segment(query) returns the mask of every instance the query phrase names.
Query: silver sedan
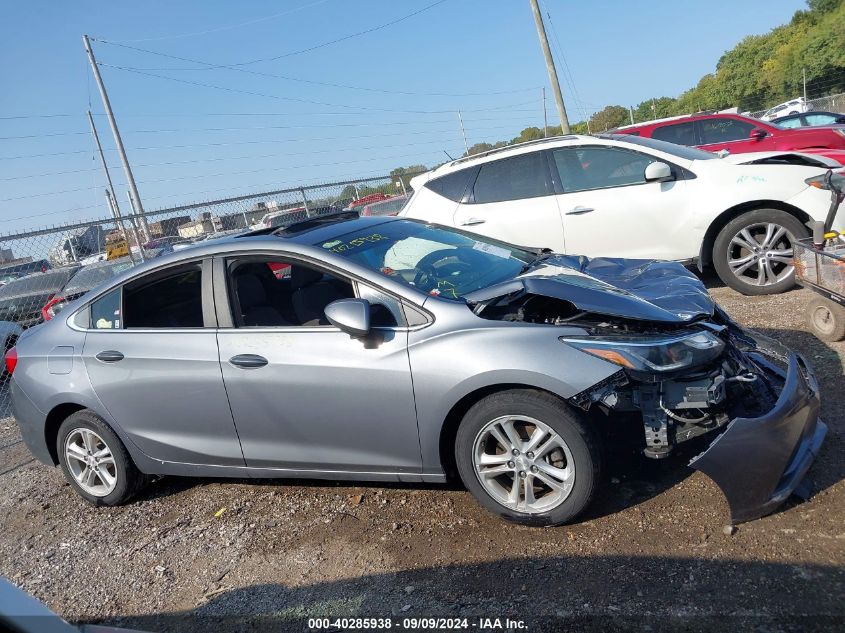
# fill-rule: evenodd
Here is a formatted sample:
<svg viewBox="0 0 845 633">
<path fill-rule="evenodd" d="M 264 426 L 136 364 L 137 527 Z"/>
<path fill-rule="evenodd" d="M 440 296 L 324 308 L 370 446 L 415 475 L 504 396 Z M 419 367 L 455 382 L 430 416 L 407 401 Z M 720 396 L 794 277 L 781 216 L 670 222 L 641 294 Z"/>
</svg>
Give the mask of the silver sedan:
<svg viewBox="0 0 845 633">
<path fill-rule="evenodd" d="M 771 511 L 800 484 L 827 430 L 818 417 L 818 392 L 811 369 L 800 357 L 735 325 L 715 306 L 700 282 L 680 265 L 663 262 L 581 258 L 519 248 L 453 229 L 408 220 L 339 214 L 198 245 L 127 271 L 69 304 L 56 319 L 24 332 L 6 358 L 14 413 L 28 448 L 43 463 L 59 466 L 77 493 L 98 506 L 127 502 L 154 475 L 436 482 L 458 477 L 483 506 L 507 519 L 529 525 L 555 525 L 576 518 L 600 490 L 605 420 L 639 428 L 640 447 L 647 458 L 664 458 L 679 444 L 704 435 L 715 441 L 690 464 L 713 478 L 726 494 L 734 521 L 749 520 Z"/>
</svg>

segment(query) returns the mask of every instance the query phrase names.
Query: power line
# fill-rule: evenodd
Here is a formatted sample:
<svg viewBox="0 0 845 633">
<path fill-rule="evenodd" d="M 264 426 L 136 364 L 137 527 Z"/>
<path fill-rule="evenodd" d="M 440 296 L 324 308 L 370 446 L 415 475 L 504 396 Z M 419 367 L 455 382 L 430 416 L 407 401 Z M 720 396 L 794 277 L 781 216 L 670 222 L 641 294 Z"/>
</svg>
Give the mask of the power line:
<svg viewBox="0 0 845 633">
<path fill-rule="evenodd" d="M 157 74 L 122 66 L 104 63 L 99 63 L 100 66 L 112 68 L 141 75 L 190 85 L 243 94 L 255 97 L 268 98 L 322 106 L 398 113 L 419 114 L 431 114 L 454 113 L 456 109 L 425 110 L 395 109 L 332 103 L 299 98 L 262 93 L 182 79 Z M 495 111 L 528 104 L 535 102 L 529 101 L 488 108 L 465 109 L 469 112 L 480 112 Z"/>
<path fill-rule="evenodd" d="M 298 50 L 288 52 L 274 57 L 262 58 L 220 66 L 221 68 L 225 67 L 244 66 L 262 62 L 273 61 L 310 52 L 335 44 L 382 30 L 389 27 L 407 20 L 446 2 L 448 0 L 437 0 L 437 1 L 411 13 L 386 23 L 344 36 L 320 43 L 313 46 Z M 97 38 L 97 42 L 116 44 L 116 42 Z"/>
<path fill-rule="evenodd" d="M 248 170 L 237 172 L 225 172 L 213 174 L 203 174 L 192 176 L 183 176 L 175 178 L 144 180 L 139 180 L 138 184 L 150 184 L 188 180 L 248 174 L 276 170 L 289 170 L 319 167 L 327 167 L 353 163 L 362 163 L 386 160 L 413 158 L 417 154 L 406 154 L 404 155 L 379 157 L 355 160 L 346 160 L 337 162 L 318 164 L 289 166 L 281 167 L 277 166 L 254 170 Z M 38 193 L 0 199 L 0 202 L 7 202 L 84 191 L 100 188 L 100 186 L 93 186 Z"/>
<path fill-rule="evenodd" d="M 349 151 L 365 151 L 383 149 L 393 149 L 403 147 L 414 147 L 427 145 L 448 143 L 454 139 L 449 138 L 413 143 L 405 143 L 390 145 L 335 147 L 329 149 L 300 152 L 286 152 L 257 155 L 236 156 L 195 159 L 183 161 L 172 161 L 136 164 L 135 168 L 166 166 L 190 165 L 233 160 L 258 160 L 290 156 L 306 156 L 329 153 L 336 154 Z M 101 171 L 99 167 L 81 169 L 49 172 L 0 178 L 0 182 L 34 178 L 93 172 Z M 119 166 L 109 166 L 109 170 L 120 170 Z M 443 130 L 444 134 L 453 130 Z M 334 140 L 329 138 L 316 140 Z M 358 138 L 375 138 L 370 136 Z"/>
<path fill-rule="evenodd" d="M 147 38 L 128 40 L 123 40 L 129 42 L 135 42 L 158 41 L 184 38 L 198 36 L 240 28 L 294 13 L 304 9 L 323 4 L 329 0 L 316 0 L 318 1 L 292 9 L 237 24 L 195 32 L 184 33 L 175 35 Z"/>
<path fill-rule="evenodd" d="M 135 51 L 204 66 L 203 68 L 152 68 L 122 67 L 122 69 L 146 72 L 187 71 L 216 70 L 230 70 L 268 78 L 280 79 L 314 85 L 387 94 L 411 96 L 466 97 L 481 96 L 491 96 L 527 92 L 537 90 L 537 86 L 533 87 L 499 91 L 459 93 L 429 92 L 406 91 L 367 87 L 313 80 L 266 72 L 257 71 L 241 68 L 236 65 L 223 65 L 174 55 L 102 40 L 101 43 L 108 44 Z"/>
<path fill-rule="evenodd" d="M 126 148 L 135 151 L 200 148 L 233 146 L 274 143 L 351 140 L 388 137 L 393 136 L 433 134 L 455 132 L 452 128 L 444 129 L 391 132 L 385 133 L 339 137 L 306 137 L 282 139 L 266 139 L 246 141 L 238 141 L 157 146 L 138 146 Z M 54 152 L 0 157 L 0 160 L 17 160 L 33 158 L 55 157 L 84 154 L 88 154 L 90 149 L 59 152 Z M 479 132 L 506 129 L 511 129 L 512 125 L 503 125 L 501 126 L 467 127 L 467 132 Z M 502 120 L 497 118 L 480 118 L 475 121 L 497 121 Z M 117 151 L 112 148 L 104 148 L 104 151 Z M 262 130 L 267 128 L 257 127 L 250 129 Z M 157 130 L 161 132 L 169 132 L 169 130 Z M 439 121 L 445 123 L 452 121 Z"/>
</svg>

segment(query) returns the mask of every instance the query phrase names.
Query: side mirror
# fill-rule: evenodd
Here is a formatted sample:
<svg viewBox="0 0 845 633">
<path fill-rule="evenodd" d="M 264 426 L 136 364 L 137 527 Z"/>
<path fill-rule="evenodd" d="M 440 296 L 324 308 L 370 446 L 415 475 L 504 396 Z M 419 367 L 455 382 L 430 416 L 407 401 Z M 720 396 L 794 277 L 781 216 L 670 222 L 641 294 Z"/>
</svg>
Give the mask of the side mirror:
<svg viewBox="0 0 845 633">
<path fill-rule="evenodd" d="M 351 298 L 337 300 L 328 305 L 325 309 L 325 316 L 331 324 L 355 338 L 362 338 L 367 336 L 370 331 L 370 304 L 368 300 L 364 299 Z"/>
<path fill-rule="evenodd" d="M 661 182 L 674 180 L 674 176 L 669 165 L 662 162 L 653 162 L 646 166 L 644 173 L 644 178 L 646 182 Z"/>
<path fill-rule="evenodd" d="M 759 141 L 766 137 L 768 133 L 764 130 L 759 128 L 753 128 L 749 135 L 749 140 Z"/>
</svg>

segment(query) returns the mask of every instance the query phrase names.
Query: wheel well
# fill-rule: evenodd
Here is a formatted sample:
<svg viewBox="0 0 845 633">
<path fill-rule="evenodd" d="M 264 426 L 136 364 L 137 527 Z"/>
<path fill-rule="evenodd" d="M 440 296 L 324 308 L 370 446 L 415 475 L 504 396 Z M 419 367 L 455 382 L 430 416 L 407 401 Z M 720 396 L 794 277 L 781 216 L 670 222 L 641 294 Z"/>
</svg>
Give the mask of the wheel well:
<svg viewBox="0 0 845 633">
<path fill-rule="evenodd" d="M 548 393 L 555 397 L 560 398 L 558 394 L 530 385 L 515 383 L 506 383 L 483 387 L 467 394 L 455 403 L 447 415 L 442 427 L 439 440 L 439 446 L 440 462 L 449 481 L 458 479 L 457 466 L 455 460 L 454 449 L 458 427 L 466 414 L 472 406 L 486 397 L 498 392 L 514 389 L 521 389 Z"/>
<path fill-rule="evenodd" d="M 794 216 L 803 224 L 811 219 L 809 215 L 800 209 L 781 201 L 773 200 L 757 200 L 737 205 L 726 210 L 713 221 L 706 231 L 700 252 L 699 265 L 701 269 L 712 264 L 712 251 L 716 238 L 721 230 L 732 220 L 746 212 L 766 208 L 782 210 Z"/>
<path fill-rule="evenodd" d="M 55 406 L 49 413 L 46 419 L 44 432 L 47 446 L 54 464 L 58 465 L 58 457 L 56 443 L 59 428 L 66 418 L 77 411 L 85 409 L 84 406 L 74 403 L 65 403 Z"/>
</svg>

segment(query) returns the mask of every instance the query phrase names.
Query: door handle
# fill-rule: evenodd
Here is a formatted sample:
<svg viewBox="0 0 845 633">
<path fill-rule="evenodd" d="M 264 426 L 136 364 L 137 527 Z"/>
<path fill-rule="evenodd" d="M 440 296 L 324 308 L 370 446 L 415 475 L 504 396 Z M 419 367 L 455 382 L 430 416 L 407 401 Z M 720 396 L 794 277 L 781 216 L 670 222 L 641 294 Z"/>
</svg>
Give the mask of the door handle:
<svg viewBox="0 0 845 633">
<path fill-rule="evenodd" d="M 124 359 L 124 355 L 120 352 L 115 350 L 107 350 L 96 354 L 95 358 L 102 362 L 111 363 L 120 361 Z"/>
<path fill-rule="evenodd" d="M 460 223 L 463 226 L 470 226 L 482 224 L 486 222 L 486 220 L 478 218 L 470 218 Z"/>
<path fill-rule="evenodd" d="M 594 211 L 594 208 L 587 207 L 581 206 L 577 206 L 567 212 L 566 211 L 566 215 L 579 215 L 589 213 Z"/>
<path fill-rule="evenodd" d="M 229 359 L 229 363 L 237 367 L 246 369 L 259 368 L 268 365 L 268 360 L 262 356 L 251 354 L 240 354 Z"/>
</svg>

